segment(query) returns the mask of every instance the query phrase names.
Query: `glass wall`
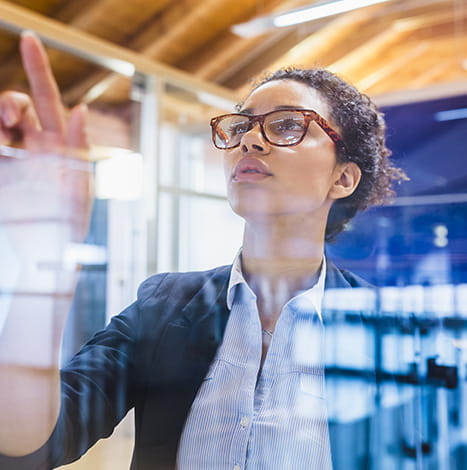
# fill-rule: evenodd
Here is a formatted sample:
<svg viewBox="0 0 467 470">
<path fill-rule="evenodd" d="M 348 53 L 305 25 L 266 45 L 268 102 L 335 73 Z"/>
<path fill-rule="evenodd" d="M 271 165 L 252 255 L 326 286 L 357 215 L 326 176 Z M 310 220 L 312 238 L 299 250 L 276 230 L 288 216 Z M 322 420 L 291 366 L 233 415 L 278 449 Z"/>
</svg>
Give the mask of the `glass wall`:
<svg viewBox="0 0 467 470">
<path fill-rule="evenodd" d="M 465 249 L 467 208 L 465 146 L 467 131 L 465 116 L 467 95 L 393 105 L 384 108 L 388 125 L 388 142 L 396 160 L 408 173 L 410 181 L 398 188 L 398 196 L 392 205 L 373 209 L 356 217 L 337 243 L 328 246 L 328 252 L 339 265 L 359 274 L 378 288 L 372 301 L 375 312 L 359 332 L 355 331 L 355 314 L 336 322 L 336 348 L 334 361 L 331 367 L 337 383 L 333 392 L 344 403 L 335 415 L 336 427 L 342 428 L 342 455 L 353 456 L 352 464 L 347 461 L 342 468 L 425 469 L 460 469 L 466 465 L 465 413 L 465 350 L 466 342 L 465 303 L 467 294 Z M 364 371 L 376 370 L 376 388 L 369 398 L 360 393 L 355 381 L 362 386 Z M 367 357 L 367 362 L 357 358 L 351 363 L 353 339 L 357 333 L 362 336 L 360 358 Z M 371 449 L 354 451 L 365 441 Z M 356 397 L 343 391 L 357 389 Z"/>
<path fill-rule="evenodd" d="M 148 275 L 170 271 L 204 270 L 231 263 L 241 246 L 243 223 L 230 209 L 226 195 L 222 152 L 212 148 L 208 118 L 230 110 L 223 103 L 163 78 L 139 74 L 125 80 L 129 99 L 104 107 L 98 100 L 90 104 L 92 123 L 99 129 L 115 129 L 93 147 L 91 165 L 72 159 L 63 161 L 60 155 L 29 154 L 11 146 L 0 147 L 0 349 L 2 371 L 14 364 L 41 374 L 48 370 L 60 323 L 68 316 L 59 362 L 65 365 L 91 336 L 106 325 L 110 319 L 135 301 L 137 288 Z M 463 469 L 467 466 L 466 351 L 467 280 L 466 237 L 467 198 L 467 130 L 465 116 L 467 96 L 448 98 L 386 107 L 389 143 L 397 163 L 406 170 L 411 180 L 400 186 L 394 204 L 359 214 L 336 241 L 326 246 L 327 259 L 369 281 L 365 287 L 326 288 L 322 308 L 325 342 L 318 354 L 324 353 L 325 388 L 315 382 L 316 370 L 307 361 L 321 339 L 307 322 L 292 332 L 296 337 L 293 356 L 299 380 L 299 395 L 292 408 L 296 420 L 313 419 L 316 402 L 325 399 L 334 469 L 377 470 Z M 190 374 L 201 374 L 206 384 L 220 368 L 218 356 L 203 369 L 203 357 L 214 358 L 211 343 L 198 350 L 195 341 L 203 336 L 194 318 L 172 319 L 167 324 L 181 329 L 172 341 L 168 326 L 155 346 L 140 330 L 143 345 L 154 354 L 146 361 L 156 364 L 168 343 L 174 360 L 189 361 Z M 99 441 L 85 456 L 67 468 L 129 468 L 134 437 L 132 415 L 121 423 L 110 440 Z M 154 370 L 166 376 L 173 389 L 149 376 L 136 385 L 161 400 L 153 405 L 160 416 L 178 414 L 171 406 L 190 384 L 160 366 Z M 84 214 L 85 207 L 76 207 L 75 188 L 85 183 L 92 174 L 95 181 L 90 227 L 85 239 L 69 235 L 75 217 Z M 170 292 L 174 301 L 154 310 L 158 316 L 172 315 L 181 297 L 195 298 L 194 292 Z M 41 349 L 25 339 L 12 338 L 8 331 L 16 325 L 26 338 L 44 336 L 49 347 Z M 135 352 L 126 344 L 107 352 L 109 356 Z M 135 417 L 140 424 L 153 409 L 149 405 Z M 97 423 L 106 422 L 105 407 L 92 417 Z M 129 319 L 120 332 L 138 328 Z M 193 330 L 187 338 L 180 331 L 189 323 Z M 219 307 L 217 302 L 204 304 L 205 311 Z M 164 436 L 175 432 L 169 425 L 159 433 Z M 11 382 L 1 381 L 4 396 Z M 156 295 L 166 295 L 162 286 Z M 92 408 L 80 410 L 80 417 Z M 283 462 L 289 458 L 285 449 Z"/>
<path fill-rule="evenodd" d="M 161 154 L 159 171 L 160 179 L 158 198 L 159 208 L 158 271 L 173 270 L 182 271 L 208 269 L 219 265 L 231 263 L 240 246 L 243 223 L 229 208 L 226 195 L 222 153 L 212 146 L 208 118 L 228 111 L 204 104 L 195 94 L 181 93 L 179 88 L 167 85 L 162 101 L 163 105 L 161 128 Z"/>
</svg>

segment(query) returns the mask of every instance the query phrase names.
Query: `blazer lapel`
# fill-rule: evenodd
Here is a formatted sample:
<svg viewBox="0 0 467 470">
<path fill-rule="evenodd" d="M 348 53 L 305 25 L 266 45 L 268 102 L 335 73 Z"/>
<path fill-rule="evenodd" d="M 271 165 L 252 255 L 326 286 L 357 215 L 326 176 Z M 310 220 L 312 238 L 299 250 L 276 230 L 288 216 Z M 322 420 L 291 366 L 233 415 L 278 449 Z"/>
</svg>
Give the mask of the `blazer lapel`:
<svg viewBox="0 0 467 470">
<path fill-rule="evenodd" d="M 181 433 L 192 403 L 222 340 L 229 312 L 226 305 L 226 294 L 229 275 L 229 266 L 217 269 L 203 280 L 201 286 L 188 301 L 174 298 L 174 293 L 167 299 L 168 309 L 173 307 L 174 311 L 163 332 L 157 349 L 155 361 L 149 372 L 153 379 L 151 388 L 148 392 L 141 411 L 142 429 L 139 441 L 146 458 L 153 462 L 175 462 L 176 454 Z M 184 289 L 181 284 L 178 289 Z"/>
</svg>

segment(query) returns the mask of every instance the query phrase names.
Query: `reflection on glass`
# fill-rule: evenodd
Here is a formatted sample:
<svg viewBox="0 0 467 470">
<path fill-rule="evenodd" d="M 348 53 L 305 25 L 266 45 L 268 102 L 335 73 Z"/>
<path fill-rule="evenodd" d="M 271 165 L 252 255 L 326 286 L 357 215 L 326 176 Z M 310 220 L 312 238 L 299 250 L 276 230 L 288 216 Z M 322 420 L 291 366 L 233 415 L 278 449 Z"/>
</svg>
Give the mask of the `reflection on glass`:
<svg viewBox="0 0 467 470">
<path fill-rule="evenodd" d="M 238 243 L 242 233 L 242 223 L 229 209 L 225 200 L 212 199 L 206 198 L 182 197 L 180 201 L 180 264 L 179 269 L 183 270 L 204 269 L 227 263 L 232 260 L 240 247 Z M 219 232 L 218 227 L 222 227 L 222 236 Z M 203 225 L 199 224 L 199 220 L 204 220 Z"/>
<path fill-rule="evenodd" d="M 11 369 L 39 378 L 39 386 L 15 389 L 26 407 L 38 395 L 43 394 L 43 423 L 55 423 L 57 388 L 49 387 L 47 378 L 59 379 L 53 368 L 61 363 L 61 414 L 50 441 L 32 458 L 49 468 L 77 458 L 99 439 L 110 435 L 131 409 L 135 408 L 136 436 L 122 428 L 113 449 L 129 448 L 135 439 L 134 468 L 216 469 L 293 468 L 399 470 L 463 468 L 466 463 L 466 413 L 465 406 L 467 285 L 465 263 L 465 204 L 420 203 L 416 198 L 358 216 L 322 257 L 323 235 L 328 207 L 323 203 L 335 189 L 334 183 L 352 180 L 358 173 L 350 169 L 344 178 L 328 180 L 326 176 L 341 168 L 354 168 L 351 157 L 335 163 L 335 150 L 326 134 L 303 141 L 306 146 L 265 151 L 257 129 L 244 138 L 240 153 L 215 153 L 208 145 L 209 130 L 201 127 L 194 111 L 178 114 L 164 108 L 159 134 L 165 152 L 160 161 L 154 213 L 140 224 L 143 176 L 151 157 L 132 153 L 97 164 L 97 197 L 87 239 L 90 178 L 96 167 L 68 152 L 29 152 L 5 148 L 0 163 L 0 349 L 3 401 L 15 387 Z M 299 96 L 308 106 L 322 106 L 321 100 L 293 80 L 277 80 L 249 96 L 251 109 L 270 101 L 280 106 L 284 96 Z M 200 271 L 230 262 L 235 264 L 190 274 L 157 274 L 139 285 L 137 302 L 128 299 L 135 280 L 142 275 L 145 254 L 154 251 L 158 271 Z M 229 208 L 222 188 L 225 164 L 231 207 L 246 220 L 242 252 L 238 252 L 244 227 Z M 98 329 L 119 310 L 124 310 L 81 349 L 85 334 Z M 89 468 L 104 468 L 110 456 L 104 452 Z M 71 309 L 61 355 L 57 353 L 67 314 Z M 0 460 L 0 466 L 27 467 L 25 461 Z M 372 283 L 334 266 L 332 258 Z M 342 183 L 336 191 L 349 189 Z"/>
</svg>

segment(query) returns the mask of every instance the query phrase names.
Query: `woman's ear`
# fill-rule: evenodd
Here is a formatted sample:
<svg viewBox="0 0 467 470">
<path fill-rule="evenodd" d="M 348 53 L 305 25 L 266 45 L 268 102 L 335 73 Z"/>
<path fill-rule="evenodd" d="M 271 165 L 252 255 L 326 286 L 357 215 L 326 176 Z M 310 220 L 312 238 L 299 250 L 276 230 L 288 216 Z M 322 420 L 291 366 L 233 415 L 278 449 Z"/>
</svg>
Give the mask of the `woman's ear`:
<svg viewBox="0 0 467 470">
<path fill-rule="evenodd" d="M 355 162 L 345 162 L 336 166 L 336 178 L 330 189 L 329 198 L 336 200 L 350 196 L 356 190 L 361 178 L 361 169 Z"/>
</svg>

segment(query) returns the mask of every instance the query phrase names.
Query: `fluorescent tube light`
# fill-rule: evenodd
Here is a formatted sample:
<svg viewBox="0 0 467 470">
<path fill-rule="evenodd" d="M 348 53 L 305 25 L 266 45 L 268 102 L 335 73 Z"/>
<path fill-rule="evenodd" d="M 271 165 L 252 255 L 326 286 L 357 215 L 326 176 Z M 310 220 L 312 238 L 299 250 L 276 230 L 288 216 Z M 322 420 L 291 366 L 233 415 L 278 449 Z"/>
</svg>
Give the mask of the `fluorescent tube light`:
<svg viewBox="0 0 467 470">
<path fill-rule="evenodd" d="M 232 26 L 232 31 L 239 36 L 247 38 L 253 37 L 264 33 L 274 28 L 286 27 L 301 23 L 308 22 L 318 19 L 336 15 L 342 13 L 356 9 L 381 3 L 387 2 L 392 0 L 336 0 L 324 4 L 314 5 L 274 15 L 262 16 L 255 18 L 250 21 Z"/>
<path fill-rule="evenodd" d="M 318 19 L 331 16 L 342 13 L 376 4 L 383 3 L 392 0 L 338 0 L 333 2 L 324 4 L 295 10 L 276 16 L 273 20 L 273 25 L 276 27 L 285 27 Z"/>
<path fill-rule="evenodd" d="M 462 119 L 466 119 L 467 117 L 467 108 L 460 108 L 458 109 L 454 109 L 443 111 L 437 112 L 434 116 L 436 121 L 440 122 L 445 121 L 455 120 Z"/>
</svg>

